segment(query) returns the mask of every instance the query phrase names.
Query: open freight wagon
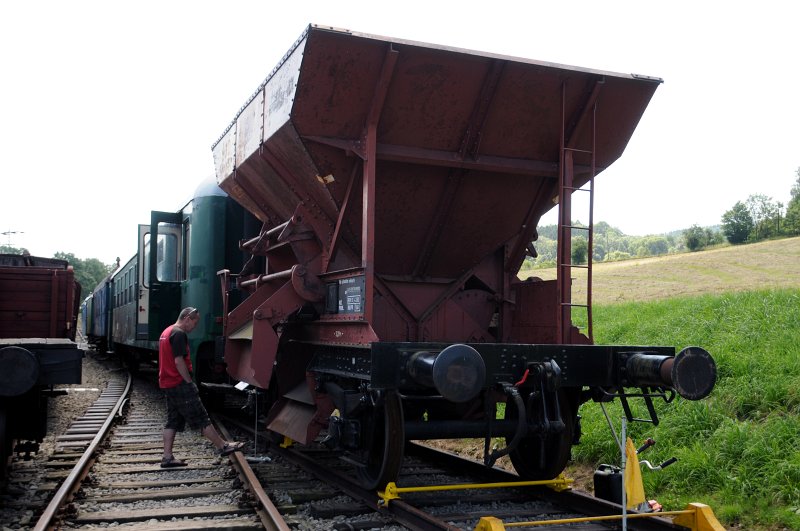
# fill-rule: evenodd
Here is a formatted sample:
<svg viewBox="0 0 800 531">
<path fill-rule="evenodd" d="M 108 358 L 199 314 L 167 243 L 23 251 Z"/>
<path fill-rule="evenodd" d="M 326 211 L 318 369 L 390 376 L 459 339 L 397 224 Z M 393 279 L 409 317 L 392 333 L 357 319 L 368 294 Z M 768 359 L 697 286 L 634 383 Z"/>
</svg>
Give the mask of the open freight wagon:
<svg viewBox="0 0 800 531">
<path fill-rule="evenodd" d="M 7 464 L 14 451 L 25 453 L 38 451 L 38 444 L 47 434 L 47 398 L 61 394 L 53 388 L 58 384 L 81 384 L 83 352 L 75 341 L 81 285 L 75 280 L 73 268 L 65 260 L 0 253 L 0 488 L 7 479 Z"/>
<path fill-rule="evenodd" d="M 571 323 L 570 195 L 619 158 L 661 79 L 625 75 L 374 36 L 312 25 L 305 31 L 213 147 L 218 182 L 222 188 L 264 223 L 259 236 L 240 243 L 254 257 L 242 271 L 220 271 L 224 296 L 241 289 L 248 297 L 237 307 L 226 305 L 224 354 L 230 376 L 265 390 L 269 400 L 268 429 L 304 444 L 323 434 L 327 445 L 344 450 L 365 487 L 376 488 L 395 478 L 402 460 L 404 441 L 412 439 L 486 437 L 485 462 L 490 465 L 507 453 L 523 478 L 552 478 L 562 471 L 579 436 L 578 406 L 587 400 L 625 396 L 625 387 L 635 387 L 639 396 L 702 398 L 714 388 L 715 363 L 704 350 L 693 346 L 676 355 L 673 347 L 596 346 Z M 560 210 L 559 271 L 557 281 L 520 280 L 516 275 L 526 255 L 534 252 L 537 222 L 557 203 Z M 506 437 L 507 447 L 492 452 L 488 437 Z M 498 403 L 507 404 L 498 419 Z"/>
</svg>

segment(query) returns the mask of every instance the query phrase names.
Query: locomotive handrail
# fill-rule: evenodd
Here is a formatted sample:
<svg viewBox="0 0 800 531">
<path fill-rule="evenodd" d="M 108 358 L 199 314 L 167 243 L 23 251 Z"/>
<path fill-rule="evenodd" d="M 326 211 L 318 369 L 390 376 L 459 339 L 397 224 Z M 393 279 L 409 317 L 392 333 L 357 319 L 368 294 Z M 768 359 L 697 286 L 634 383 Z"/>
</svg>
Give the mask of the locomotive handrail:
<svg viewBox="0 0 800 531">
<path fill-rule="evenodd" d="M 260 276 L 258 278 L 242 281 L 240 285 L 244 287 L 261 284 L 275 280 L 282 280 L 290 278 L 292 274 L 292 269 L 288 269 L 288 270 Z"/>
<path fill-rule="evenodd" d="M 281 231 L 288 226 L 291 220 L 288 220 L 268 230 L 266 233 L 267 236 L 270 237 L 276 234 Z"/>
</svg>

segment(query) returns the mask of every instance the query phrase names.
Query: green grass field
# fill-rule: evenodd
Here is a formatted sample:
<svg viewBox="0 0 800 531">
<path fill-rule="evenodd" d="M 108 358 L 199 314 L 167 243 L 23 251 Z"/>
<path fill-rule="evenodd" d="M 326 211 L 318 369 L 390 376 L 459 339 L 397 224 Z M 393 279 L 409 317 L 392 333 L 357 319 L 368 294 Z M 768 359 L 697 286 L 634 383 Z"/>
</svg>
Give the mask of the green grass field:
<svg viewBox="0 0 800 531">
<path fill-rule="evenodd" d="M 679 462 L 660 472 L 643 470 L 647 495 L 674 510 L 690 501 L 709 503 L 726 528 L 763 530 L 800 529 L 800 334 L 800 237 L 696 253 L 622 263 L 598 264 L 593 273 L 595 343 L 600 344 L 631 344 L 705 347 L 715 358 L 718 370 L 717 386 L 710 397 L 697 403 L 678 398 L 672 404 L 657 403 L 660 425 L 636 423 L 628 425 L 636 444 L 651 436 L 658 445 L 642 456 L 655 464 L 675 455 Z M 618 464 L 619 458 L 609 427 L 599 406 L 591 402 L 581 408 L 583 438 L 572 454 L 578 466 L 594 468 L 598 462 Z M 616 402 L 606 408 L 618 431 L 623 411 Z M 643 404 L 639 404 L 639 416 L 647 416 Z"/>
<path fill-rule="evenodd" d="M 637 447 L 649 436 L 658 443 L 640 457 L 656 465 L 673 456 L 679 461 L 662 471 L 642 470 L 647 498 L 659 500 L 665 510 L 682 509 L 692 501 L 709 504 L 726 529 L 764 531 L 800 530 L 800 237 L 663 257 L 595 264 L 593 271 L 593 315 L 595 344 L 669 345 L 679 350 L 692 344 L 707 349 L 716 360 L 718 375 L 717 385 L 709 398 L 694 402 L 677 397 L 671 404 L 655 401 L 660 424 L 630 423 L 627 428 Z M 573 462 L 566 471 L 580 490 L 592 491 L 592 473 L 600 463 L 619 464 L 620 456 L 600 405 L 590 402 L 582 406 L 582 442 L 573 448 Z M 483 440 L 430 441 L 436 446 L 478 459 L 482 456 Z M 618 434 L 623 412 L 617 400 L 605 407 Z M 586 279 L 579 276 L 573 280 L 573 302 L 586 299 Z M 522 272 L 521 277 L 555 278 L 554 268 Z M 632 400 L 635 416 L 648 416 L 643 403 Z M 585 319 L 585 314 L 572 316 L 575 323 Z M 511 467 L 505 457 L 497 464 Z"/>
</svg>

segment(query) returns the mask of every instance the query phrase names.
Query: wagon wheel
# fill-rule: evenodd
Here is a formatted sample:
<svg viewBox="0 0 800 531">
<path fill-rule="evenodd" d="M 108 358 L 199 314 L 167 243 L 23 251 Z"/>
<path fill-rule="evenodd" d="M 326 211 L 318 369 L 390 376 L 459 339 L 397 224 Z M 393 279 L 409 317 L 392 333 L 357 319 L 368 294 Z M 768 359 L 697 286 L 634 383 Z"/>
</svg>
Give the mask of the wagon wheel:
<svg viewBox="0 0 800 531">
<path fill-rule="evenodd" d="M 575 401 L 568 396 L 562 389 L 557 394 L 561 415 L 566 427 L 561 433 L 551 434 L 543 438 L 537 434 L 524 438 L 515 449 L 510 452 L 509 457 L 516 471 L 522 478 L 530 480 L 543 480 L 552 479 L 559 475 L 564 469 L 571 456 L 571 450 L 577 421 Z M 513 403 L 508 403 L 507 410 L 514 419 L 517 413 Z M 507 443 L 511 440 L 509 436 Z"/>
<path fill-rule="evenodd" d="M 400 398 L 395 391 L 387 391 L 365 415 L 362 421 L 362 428 L 365 436 L 364 449 L 361 455 L 361 464 L 357 468 L 357 474 L 359 482 L 364 488 L 371 490 L 382 489 L 389 482 L 395 481 L 401 467 L 405 440 L 404 433 L 402 404 Z"/>
</svg>

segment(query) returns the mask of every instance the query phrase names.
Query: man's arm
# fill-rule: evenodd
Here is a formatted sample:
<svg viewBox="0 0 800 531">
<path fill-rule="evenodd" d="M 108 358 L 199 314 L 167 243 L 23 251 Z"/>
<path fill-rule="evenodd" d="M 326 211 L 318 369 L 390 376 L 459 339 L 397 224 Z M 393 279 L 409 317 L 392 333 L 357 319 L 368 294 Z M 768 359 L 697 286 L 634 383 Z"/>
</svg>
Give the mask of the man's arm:
<svg viewBox="0 0 800 531">
<path fill-rule="evenodd" d="M 184 381 L 188 383 L 192 382 L 192 378 L 184 358 L 187 352 L 187 335 L 181 330 L 174 327 L 172 332 L 170 335 L 169 339 L 173 352 L 176 368 Z"/>
<path fill-rule="evenodd" d="M 184 382 L 190 383 L 192 382 L 192 378 L 185 361 L 183 357 L 175 357 L 175 363 L 177 370 L 183 378 Z"/>
</svg>

